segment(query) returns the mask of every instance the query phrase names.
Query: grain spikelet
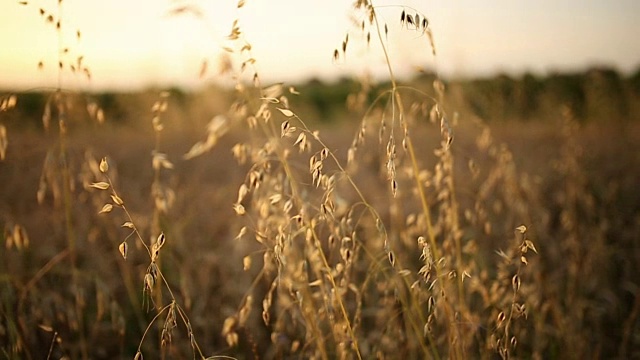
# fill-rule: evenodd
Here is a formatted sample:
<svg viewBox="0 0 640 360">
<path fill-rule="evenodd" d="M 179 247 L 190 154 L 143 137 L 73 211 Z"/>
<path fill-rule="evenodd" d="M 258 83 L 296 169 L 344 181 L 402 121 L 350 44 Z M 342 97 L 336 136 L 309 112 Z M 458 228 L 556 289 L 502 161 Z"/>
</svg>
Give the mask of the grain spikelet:
<svg viewBox="0 0 640 360">
<path fill-rule="evenodd" d="M 117 195 L 113 194 L 112 193 L 111 198 L 116 205 L 121 206 L 124 204 L 123 200 Z"/>
<path fill-rule="evenodd" d="M 124 260 L 126 260 L 127 256 L 128 246 L 126 242 L 127 241 L 123 242 L 119 245 L 119 250 Z"/>
<path fill-rule="evenodd" d="M 243 259 L 243 270 L 246 271 L 250 269 L 252 264 L 251 257 L 249 256 L 245 256 Z"/>
<path fill-rule="evenodd" d="M 104 159 L 103 157 L 100 163 L 99 168 L 100 172 L 105 173 L 107 172 L 109 168 L 108 163 L 106 157 Z"/>
<path fill-rule="evenodd" d="M 90 187 L 102 190 L 106 190 L 109 189 L 110 186 L 109 183 L 105 182 L 99 182 L 95 183 L 92 183 L 90 186 Z"/>
<path fill-rule="evenodd" d="M 290 117 L 294 116 L 294 114 L 291 110 L 282 108 L 277 108 L 284 116 L 289 117 Z"/>
<path fill-rule="evenodd" d="M 99 212 L 99 214 L 106 213 L 108 213 L 112 211 L 113 207 L 113 205 L 111 204 L 105 204 Z"/>
</svg>

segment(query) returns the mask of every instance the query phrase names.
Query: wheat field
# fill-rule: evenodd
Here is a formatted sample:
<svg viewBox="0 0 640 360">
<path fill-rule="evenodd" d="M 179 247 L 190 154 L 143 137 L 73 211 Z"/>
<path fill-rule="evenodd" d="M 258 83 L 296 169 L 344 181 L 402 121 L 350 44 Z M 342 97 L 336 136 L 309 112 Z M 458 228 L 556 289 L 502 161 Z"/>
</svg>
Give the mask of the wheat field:
<svg viewBox="0 0 640 360">
<path fill-rule="evenodd" d="M 63 88 L 0 92 L 0 282 L 0 344 L 3 359 L 187 359 L 516 359 L 640 358 L 640 122 L 640 76 L 623 77 L 602 67 L 578 75 L 468 80 L 448 80 L 428 71 L 407 80 L 396 79 L 388 52 L 388 26 L 370 1 L 358 0 L 352 9 L 361 19 L 362 40 L 382 46 L 388 66 L 388 80 L 377 82 L 365 77 L 331 84 L 264 83 L 239 22 L 234 22 L 227 38 L 235 45 L 220 74 L 236 82 L 234 86 L 211 86 L 202 90 L 156 89 L 135 93 L 86 93 Z M 392 10 L 400 29 L 437 53 L 427 14 L 400 5 Z M 339 39 L 328 61 L 346 61 L 353 38 Z M 91 68 L 77 60 L 77 70 L 90 78 Z"/>
</svg>

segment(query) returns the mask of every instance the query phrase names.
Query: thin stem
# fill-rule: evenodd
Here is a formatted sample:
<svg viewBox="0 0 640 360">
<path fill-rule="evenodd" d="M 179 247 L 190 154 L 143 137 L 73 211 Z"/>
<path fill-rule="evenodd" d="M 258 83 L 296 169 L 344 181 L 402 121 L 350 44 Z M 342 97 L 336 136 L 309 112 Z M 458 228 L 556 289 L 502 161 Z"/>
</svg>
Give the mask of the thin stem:
<svg viewBox="0 0 640 360">
<path fill-rule="evenodd" d="M 158 317 L 173 305 L 173 303 L 169 303 L 159 310 L 158 312 L 152 319 L 149 323 L 144 332 L 140 341 L 138 348 L 138 352 L 141 352 L 141 348 L 145 338 L 151 327 L 155 322 Z"/>
<path fill-rule="evenodd" d="M 418 193 L 421 203 L 427 231 L 429 242 L 435 263 L 436 278 L 440 281 L 440 288 L 442 292 L 442 298 L 446 300 L 446 286 L 444 286 L 444 278 L 437 264 L 441 258 L 440 252 L 436 241 L 435 234 L 431 220 L 431 216 L 429 206 L 426 195 L 420 176 L 420 171 L 417 160 L 412 139 L 408 133 L 406 122 L 404 122 L 406 144 Z M 378 15 L 372 2 L 369 11 L 372 12 L 379 41 L 383 51 L 392 87 L 393 96 L 398 107 L 399 116 L 404 116 L 405 112 L 401 95 L 399 91 L 390 56 L 382 34 Z M 444 308 L 448 318 L 452 324 L 455 319 L 449 304 L 445 303 Z M 461 358 L 460 350 L 456 347 L 454 357 Z M 452 329 L 448 328 L 450 338 Z"/>
<path fill-rule="evenodd" d="M 56 339 L 58 335 L 57 331 L 55 331 L 53 336 L 51 342 L 47 357 L 46 359 L 49 360 L 51 357 L 53 349 L 55 342 Z"/>
</svg>

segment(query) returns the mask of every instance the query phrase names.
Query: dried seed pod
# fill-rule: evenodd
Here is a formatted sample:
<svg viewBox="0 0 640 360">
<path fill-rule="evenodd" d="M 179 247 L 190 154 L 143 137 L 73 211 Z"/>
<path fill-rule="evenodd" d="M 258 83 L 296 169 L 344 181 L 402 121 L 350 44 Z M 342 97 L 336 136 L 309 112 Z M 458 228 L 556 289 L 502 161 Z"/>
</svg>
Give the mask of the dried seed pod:
<svg viewBox="0 0 640 360">
<path fill-rule="evenodd" d="M 128 248 L 128 244 L 127 246 L 126 240 L 119 245 L 119 250 L 124 259 L 126 260 L 127 256 Z"/>
<path fill-rule="evenodd" d="M 289 121 L 284 121 L 281 125 L 281 137 L 285 137 L 289 132 L 290 128 L 290 125 Z"/>
<path fill-rule="evenodd" d="M 157 244 L 158 250 L 162 247 L 165 243 L 166 238 L 163 232 L 158 236 L 158 237 L 155 244 Z"/>
<path fill-rule="evenodd" d="M 295 115 L 294 114 L 291 110 L 282 108 L 277 108 L 281 113 L 287 117 L 291 117 Z M 288 126 L 288 121 L 287 124 Z"/>
<path fill-rule="evenodd" d="M 413 17 L 413 15 L 409 14 L 407 14 L 406 17 L 407 24 L 414 25 L 415 25 Z"/>
<path fill-rule="evenodd" d="M 90 187 L 95 188 L 101 190 L 106 190 L 110 187 L 109 183 L 105 182 L 98 182 L 90 184 Z"/>
<path fill-rule="evenodd" d="M 396 260 L 395 255 L 393 251 L 389 251 L 388 254 L 388 258 L 390 263 L 392 267 L 395 267 L 395 264 Z"/>
<path fill-rule="evenodd" d="M 155 285 L 155 278 L 149 273 L 148 272 L 145 276 L 144 280 L 145 284 L 145 289 L 149 291 L 150 292 L 152 292 L 153 288 Z"/>
<path fill-rule="evenodd" d="M 105 173 L 107 172 L 109 168 L 108 163 L 106 159 L 106 157 L 103 157 L 101 161 L 99 167 L 100 172 Z"/>
<path fill-rule="evenodd" d="M 105 204 L 99 212 L 99 214 L 106 213 L 108 213 L 112 211 L 113 207 L 113 205 L 111 204 Z"/>
<path fill-rule="evenodd" d="M 233 208 L 237 215 L 243 215 L 247 212 L 246 211 L 243 205 L 237 203 L 233 205 Z"/>
<path fill-rule="evenodd" d="M 521 283 L 520 277 L 518 275 L 514 275 L 512 279 L 512 285 L 515 292 L 516 292 L 519 290 Z"/>
<path fill-rule="evenodd" d="M 320 153 L 320 158 L 321 160 L 325 160 L 329 154 L 329 149 L 327 149 L 326 147 L 322 149 Z"/>
<path fill-rule="evenodd" d="M 112 194 L 111 197 L 114 203 L 119 206 L 121 206 L 125 203 L 123 201 L 118 195 Z"/>
<path fill-rule="evenodd" d="M 534 245 L 532 241 L 528 240 L 525 240 L 525 243 L 526 247 L 530 249 L 537 254 L 538 253 L 537 250 Z"/>
</svg>

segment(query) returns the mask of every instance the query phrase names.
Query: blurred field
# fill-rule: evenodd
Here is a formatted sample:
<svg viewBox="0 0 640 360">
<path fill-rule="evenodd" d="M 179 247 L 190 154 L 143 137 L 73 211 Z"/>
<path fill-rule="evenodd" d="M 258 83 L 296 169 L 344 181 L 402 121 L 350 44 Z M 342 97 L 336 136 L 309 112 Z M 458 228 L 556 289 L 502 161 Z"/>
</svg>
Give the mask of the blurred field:
<svg viewBox="0 0 640 360">
<path fill-rule="evenodd" d="M 126 261 L 118 247 L 132 231 L 121 226 L 128 219 L 118 206 L 109 214 L 98 214 L 110 194 L 89 185 L 103 179 L 97 165 L 106 156 L 109 176 L 143 238 L 151 245 L 161 230 L 167 237 L 157 264 L 188 319 L 202 354 L 265 358 L 356 357 L 344 352 L 330 306 L 317 303 L 309 309 L 295 286 L 317 295 L 313 282 L 313 257 L 302 250 L 287 255 L 288 261 L 309 269 L 309 285 L 303 287 L 285 261 L 263 256 L 280 251 L 268 242 L 285 233 L 304 245 L 305 233 L 280 225 L 274 193 L 259 192 L 299 183 L 299 196 L 282 189 L 280 193 L 295 200 L 289 219 L 299 211 L 306 217 L 322 203 L 323 194 L 314 189 L 308 158 L 323 148 L 314 142 L 310 153 L 297 154 L 296 136 L 275 139 L 291 149 L 288 164 L 294 180 L 282 178 L 278 160 L 264 167 L 265 186 L 254 189 L 243 203 L 248 214 L 238 217 L 234 209 L 240 187 L 257 166 L 256 154 L 240 165 L 230 150 L 242 142 L 260 147 L 261 136 L 228 111 L 236 97 L 231 91 L 211 89 L 200 93 L 170 92 L 161 116 L 163 131 L 153 131 L 152 121 L 159 92 L 139 94 L 71 95 L 64 136 L 54 120 L 45 132 L 41 120 L 46 103 L 33 94 L 18 94 L 17 108 L 0 113 L 9 140 L 5 159 L 0 162 L 0 227 L 4 228 L 0 266 L 0 343 L 3 358 L 133 358 L 140 346 L 145 358 L 191 358 L 193 347 L 182 320 L 172 329 L 169 344 L 162 344 L 167 311 L 154 318 L 172 297 L 164 286 L 144 292 L 150 259 L 136 237 L 129 237 Z M 401 147 L 402 131 L 391 130 L 398 138 L 398 197 L 393 199 L 385 167 L 387 142 L 378 139 L 381 120 L 372 115 L 348 173 L 381 219 L 393 252 L 383 249 L 372 219 L 360 208 L 361 200 L 344 179 L 337 182 L 334 215 L 316 215 L 318 220 L 335 217 L 335 225 L 316 225 L 324 253 L 337 281 L 345 278 L 344 307 L 360 326 L 355 331 L 362 358 L 497 357 L 501 346 L 491 350 L 501 333 L 500 307 L 511 304 L 511 276 L 498 253 L 516 247 L 517 227 L 524 224 L 538 254 L 527 253 L 528 264 L 517 267 L 523 286 L 512 295 L 528 309 L 512 330 L 518 341 L 508 353 L 515 358 L 561 359 L 574 358 L 631 358 L 640 356 L 640 122 L 639 93 L 630 79 L 616 93 L 607 86 L 605 71 L 570 78 L 583 90 L 575 99 L 552 79 L 535 84 L 501 78 L 448 84 L 444 99 L 454 137 L 448 154 L 433 152 L 441 148 L 441 125 L 407 104 L 412 137 L 429 203 L 435 234 L 442 255 L 455 254 L 454 241 L 464 243 L 464 254 L 443 266 L 451 277 L 463 278 L 462 270 L 468 271 L 464 298 L 456 294 L 454 282 L 442 289 L 451 291 L 459 325 L 448 324 L 447 296 L 428 301 L 430 288 L 411 298 L 409 287 L 424 264 L 417 238 L 426 234 L 418 219 L 421 207 L 406 153 Z M 347 95 L 358 90 L 358 84 L 345 82 L 329 86 L 317 82 L 299 86 L 300 95 L 288 95 L 290 109 L 316 130 L 338 161 L 346 166 L 347 152 L 361 131 L 362 110 L 347 111 Z M 221 113 L 229 117 L 229 129 L 209 152 L 189 160 L 182 159 L 195 143 L 206 138 L 208 120 Z M 436 315 L 429 333 L 411 327 L 409 318 L 430 310 Z M 273 296 L 271 319 L 266 326 L 261 313 L 277 273 L 283 283 Z M 101 125 L 86 111 L 88 98 L 103 108 L 105 120 Z M 353 266 L 344 254 L 344 229 L 360 242 L 352 247 Z M 153 150 L 164 153 L 174 168 L 153 169 Z M 430 92 L 432 79 L 415 79 L 413 86 Z M 277 129 L 285 118 L 270 104 Z M 521 84 L 533 85 L 533 93 L 517 95 Z M 340 173 L 335 164 L 326 164 L 323 173 Z M 269 235 L 254 234 L 263 226 L 274 231 Z M 298 198 L 308 199 L 309 209 L 297 204 Z M 330 234 L 343 239 L 333 248 Z M 455 335 L 457 330 L 472 336 Z"/>
</svg>

